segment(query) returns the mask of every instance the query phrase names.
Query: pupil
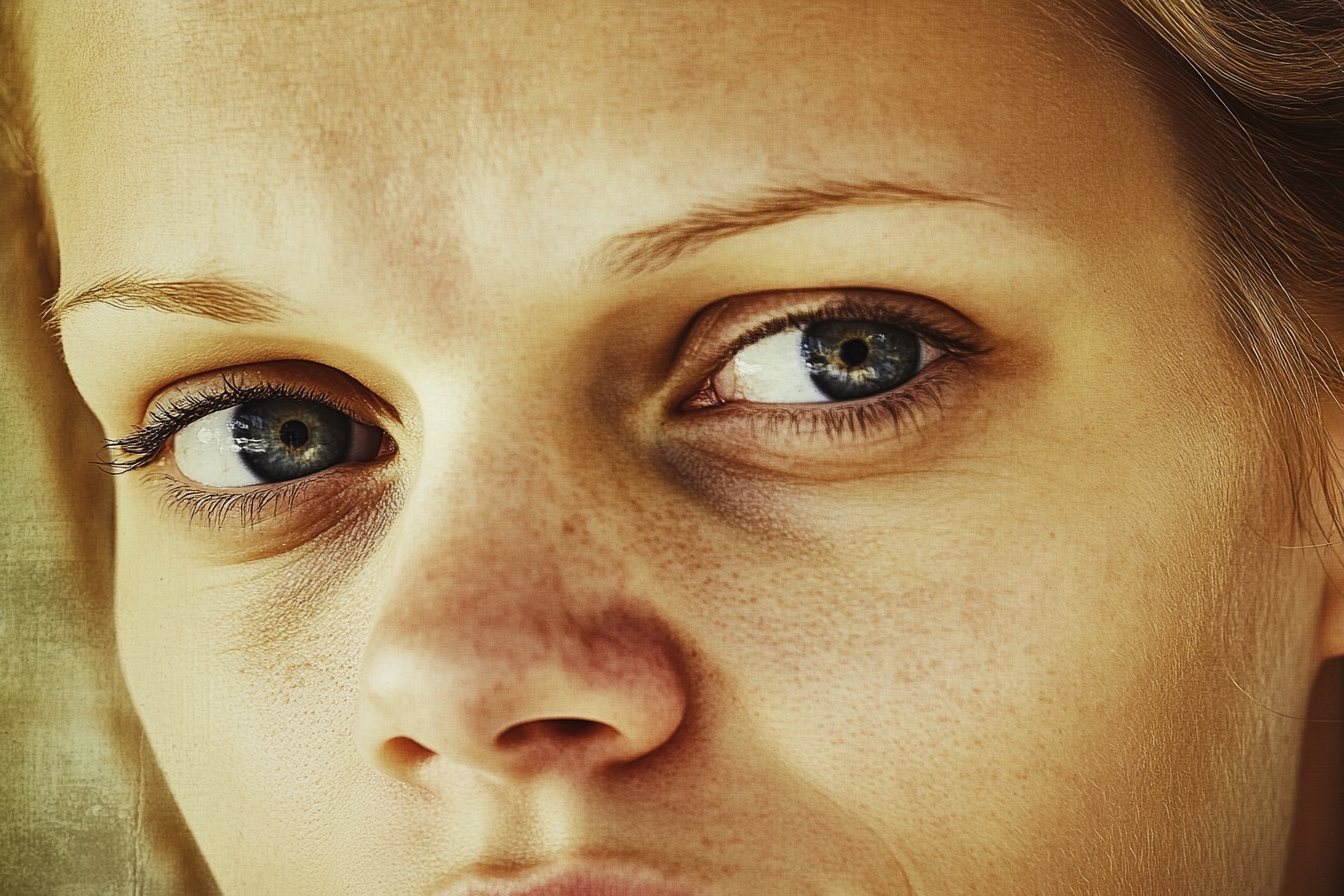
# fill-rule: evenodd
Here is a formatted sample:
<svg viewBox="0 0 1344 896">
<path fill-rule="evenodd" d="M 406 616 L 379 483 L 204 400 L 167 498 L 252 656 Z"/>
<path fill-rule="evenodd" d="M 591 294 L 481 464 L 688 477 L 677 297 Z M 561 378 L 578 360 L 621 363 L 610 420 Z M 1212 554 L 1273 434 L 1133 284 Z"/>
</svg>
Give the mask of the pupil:
<svg viewBox="0 0 1344 896">
<path fill-rule="evenodd" d="M 264 398 L 238 405 L 233 423 L 237 437 L 242 462 L 264 482 L 281 482 L 308 476 L 349 460 L 353 445 L 354 423 L 350 417 L 331 407 L 316 401 L 279 398 Z"/>
<path fill-rule="evenodd" d="M 839 359 L 848 367 L 857 367 L 862 365 L 869 359 L 870 351 L 867 340 L 856 338 L 848 340 L 841 345 L 838 354 Z"/>
<path fill-rule="evenodd" d="M 302 422 L 298 420 L 290 420 L 281 425 L 279 432 L 280 438 L 285 446 L 291 449 L 297 449 L 306 444 L 309 438 L 308 427 Z"/>
<path fill-rule="evenodd" d="M 921 352 L 920 339 L 916 334 L 902 327 L 875 321 L 838 319 L 817 321 L 803 328 L 801 344 L 802 358 L 813 383 L 825 397 L 837 400 L 861 399 L 891 390 L 911 380 L 919 371 Z"/>
</svg>

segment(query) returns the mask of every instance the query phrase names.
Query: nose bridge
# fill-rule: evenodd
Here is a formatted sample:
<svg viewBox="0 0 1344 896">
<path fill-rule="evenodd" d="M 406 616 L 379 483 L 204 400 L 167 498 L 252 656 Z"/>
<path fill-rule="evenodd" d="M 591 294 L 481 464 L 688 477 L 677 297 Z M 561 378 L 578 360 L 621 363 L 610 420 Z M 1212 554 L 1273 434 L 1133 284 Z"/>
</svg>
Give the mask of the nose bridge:
<svg viewBox="0 0 1344 896">
<path fill-rule="evenodd" d="M 405 652 L 419 654 L 451 653 L 457 672 L 508 678 L 542 662 L 575 670 L 604 665 L 596 659 L 609 654 L 620 636 L 601 631 L 607 624 L 630 632 L 631 610 L 622 607 L 621 575 L 577 551 L 567 556 L 537 521 L 521 521 L 518 530 L 499 532 L 496 519 L 457 533 L 440 532 L 437 540 L 421 536 L 419 546 L 400 557 L 374 633 L 396 640 Z M 562 557 L 581 570 L 562 570 Z"/>
<path fill-rule="evenodd" d="M 510 631 L 511 637 L 496 644 L 473 637 L 469 649 L 523 655 L 545 643 L 557 648 L 566 642 L 561 633 L 578 631 L 579 620 L 618 602 L 625 589 L 624 563 L 618 546 L 604 545 L 592 537 L 591 522 L 597 500 L 584 490 L 584 484 L 544 459 L 545 447 L 510 438 L 505 446 L 489 443 L 460 446 L 452 463 L 437 463 L 424 474 L 404 509 L 384 612 L 390 619 L 411 616 L 422 623 L 446 614 L 461 624 L 469 618 L 479 631 Z"/>
<path fill-rule="evenodd" d="M 403 522 L 404 537 L 365 653 L 358 738 L 373 765 L 396 777 L 432 788 L 435 768 L 448 761 L 494 775 L 525 777 L 548 771 L 581 776 L 640 758 L 657 749 L 679 727 L 688 698 L 674 639 L 650 602 L 629 593 L 617 551 L 602 549 L 587 535 L 583 513 L 560 505 L 560 499 L 577 500 L 572 489 L 557 488 L 542 464 L 523 470 L 497 457 L 487 471 L 477 467 L 466 488 L 454 489 L 450 478 L 427 488 Z"/>
<path fill-rule="evenodd" d="M 601 501 L 601 485 L 593 474 L 595 458 L 577 445 L 566 448 L 573 439 L 569 419 L 532 393 L 538 384 L 528 381 L 508 384 L 502 395 L 496 394 L 499 384 L 473 383 L 455 385 L 459 393 L 446 408 L 427 422 L 416 481 L 401 514 L 408 530 L 401 544 L 413 550 L 420 536 L 426 536 L 441 550 L 446 540 L 463 543 L 492 539 L 492 556 L 516 544 L 554 545 L 557 535 L 586 535 L 586 520 Z M 487 354 L 479 361 L 483 366 L 494 356 Z M 508 413 L 500 413 L 497 406 L 508 405 Z"/>
</svg>

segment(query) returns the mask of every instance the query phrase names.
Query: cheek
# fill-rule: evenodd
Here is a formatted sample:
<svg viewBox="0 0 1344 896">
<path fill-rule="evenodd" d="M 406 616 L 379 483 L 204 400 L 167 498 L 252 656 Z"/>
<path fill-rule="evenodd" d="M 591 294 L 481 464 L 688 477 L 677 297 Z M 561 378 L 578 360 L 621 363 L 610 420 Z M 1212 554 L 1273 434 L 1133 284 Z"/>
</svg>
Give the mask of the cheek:
<svg viewBox="0 0 1344 896">
<path fill-rule="evenodd" d="M 216 542 L 228 531 L 195 522 L 185 529 L 164 518 L 157 500 L 127 487 L 119 498 L 117 638 L 127 683 L 157 759 L 190 827 L 226 892 L 255 892 L 255 882 L 227 885 L 238 870 L 257 869 L 262 879 L 310 882 L 317 892 L 343 890 L 353 880 L 330 861 L 337 844 L 365 846 L 364 868 L 415 847 L 413 826 L 405 826 L 406 836 L 371 838 L 360 827 L 364 811 L 386 819 L 399 818 L 401 794 L 370 786 L 379 777 L 361 759 L 351 738 L 362 654 L 376 612 L 385 538 L 365 524 L 339 527 L 292 553 L 221 566 Z M 414 864 L 410 853 L 383 870 L 385 877 Z M 351 793 L 360 792 L 361 810 L 351 811 Z"/>
<path fill-rule="evenodd" d="M 905 482 L 886 490 L 871 481 L 843 496 L 761 491 L 760 518 L 809 519 L 811 536 L 782 548 L 716 552 L 723 562 L 701 571 L 691 601 L 699 646 L 723 663 L 723 672 L 769 751 L 908 854 L 915 864 L 935 863 L 953 842 L 960 857 L 985 861 L 965 880 L 968 888 L 1043 851 L 1098 855 L 1146 829 L 1180 842 L 1164 804 L 1219 804 L 1229 828 L 1260 798 L 1281 810 L 1291 787 L 1275 790 L 1287 767 L 1253 745 L 1229 755 L 1226 743 L 1252 744 L 1260 724 L 1229 677 L 1230 649 L 1238 633 L 1254 632 L 1256 643 L 1288 643 L 1279 636 L 1311 616 L 1298 585 L 1311 576 L 1309 560 L 1273 546 L 1292 536 L 1286 512 L 1259 490 L 1214 504 L 1202 476 L 1261 484 L 1272 495 L 1278 476 L 1242 477 L 1209 465 L 1197 476 L 1174 465 L 1127 464 L 1125 478 L 1055 457 L 1053 470 L 1032 470 L 1018 480 Z M 1284 676 L 1283 705 L 1294 705 L 1301 669 Z M 1281 668 L 1282 657 L 1261 656 L 1257 668 Z M 1290 755 L 1276 742 L 1272 755 Z"/>
<path fill-rule="evenodd" d="M 1265 506 L 1265 496 L 1245 494 L 1211 506 L 1212 485 L 1168 464 L 1114 465 L 1145 470 L 1145 481 L 1118 480 L 1094 459 L 1064 463 L 1024 471 L 1017 479 L 932 476 L 806 490 L 751 486 L 756 518 L 726 520 L 676 493 L 651 487 L 636 521 L 621 501 L 567 503 L 589 508 L 591 539 L 580 547 L 623 559 L 630 594 L 656 609 L 685 641 L 698 669 L 694 750 L 717 749 L 734 772 L 663 778 L 692 805 L 739 804 L 742 768 L 760 768 L 770 781 L 755 801 L 812 802 L 821 838 L 832 822 L 870 833 L 913 867 L 964 867 L 968 891 L 1001 873 L 1005 890 L 1041 850 L 1057 850 L 1061 869 L 1147 829 L 1178 844 L 1163 806 L 1177 799 L 1194 805 L 1266 793 L 1246 785 L 1230 797 L 1217 792 L 1219 778 L 1271 777 L 1278 771 L 1231 766 L 1217 751 L 1247 725 L 1243 699 L 1227 680 L 1228 619 L 1264 643 L 1274 640 L 1271 607 L 1289 603 L 1303 569 L 1286 567 L 1268 519 L 1230 509 Z M 354 526 L 291 552 L 232 565 L 193 550 L 153 503 L 127 489 L 120 497 L 118 635 L 128 682 L 170 784 L 216 872 L 267 867 L 339 890 L 364 872 L 396 875 L 445 843 L 469 853 L 480 793 L 468 774 L 426 825 L 426 807 L 370 770 L 351 738 L 363 650 L 384 595 L 385 565 L 403 531 Z M 1060 483 L 1090 483 L 1106 500 L 1075 486 L 1072 501 L 1059 501 Z M 578 570 L 566 583 L 581 591 L 595 576 Z M 1229 470 L 1206 469 L 1199 475 L 1233 482 Z"/>
<path fill-rule="evenodd" d="M 1148 725 L 1139 712 L 1149 670 L 1135 644 L 1153 645 L 1138 592 L 1159 590 L 1139 575 L 1107 584 L 1065 547 L 1044 551 L 1030 533 L 981 528 L 944 541 L 910 530 L 880 549 L 840 549 L 835 554 L 862 558 L 792 566 L 779 562 L 716 607 L 714 628 L 703 635 L 708 653 L 727 658 L 729 673 L 770 749 L 909 850 L 950 835 L 976 849 L 1013 851 L 1018 846 L 1004 832 L 1017 830 L 1028 839 L 1031 818 L 1056 817 L 1078 775 L 1067 765 L 1109 739 L 1107 728 Z"/>
</svg>

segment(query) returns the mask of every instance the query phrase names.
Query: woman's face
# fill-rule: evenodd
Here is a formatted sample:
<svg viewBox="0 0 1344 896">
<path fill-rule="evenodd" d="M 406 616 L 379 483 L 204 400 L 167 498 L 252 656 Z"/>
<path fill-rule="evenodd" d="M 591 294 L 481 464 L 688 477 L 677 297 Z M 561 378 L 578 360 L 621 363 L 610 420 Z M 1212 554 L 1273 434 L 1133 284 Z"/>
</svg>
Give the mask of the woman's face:
<svg viewBox="0 0 1344 896">
<path fill-rule="evenodd" d="M 225 893 L 734 894 L 1273 892 L 1287 843 L 1301 711 L 1325 645 L 1322 564 L 1294 528 L 1280 446 L 1257 410 L 1264 396 L 1221 320 L 1161 112 L 1132 75 L 1026 2 L 536 4 L 48 5 L 33 14 L 38 137 L 61 256 L 61 338 L 78 387 L 114 440 L 148 426 L 115 455 L 138 466 L 117 481 L 117 628 L 126 679 L 173 791 Z"/>
</svg>

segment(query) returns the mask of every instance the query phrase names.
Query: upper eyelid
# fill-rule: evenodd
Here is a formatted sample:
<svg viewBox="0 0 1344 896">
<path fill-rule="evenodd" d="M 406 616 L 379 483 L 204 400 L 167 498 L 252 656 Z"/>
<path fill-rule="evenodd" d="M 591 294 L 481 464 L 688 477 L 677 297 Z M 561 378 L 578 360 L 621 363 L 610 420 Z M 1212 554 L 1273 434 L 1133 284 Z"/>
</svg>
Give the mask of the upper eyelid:
<svg viewBox="0 0 1344 896">
<path fill-rule="evenodd" d="M 920 312 L 914 303 L 931 300 L 886 290 L 862 290 L 863 294 L 880 293 L 906 297 L 907 301 L 898 303 L 900 307 L 893 307 L 892 303 L 873 299 L 857 299 L 852 296 L 860 290 L 827 290 L 845 295 L 845 300 L 825 304 L 806 311 L 787 311 L 749 327 L 718 350 L 720 366 L 727 363 L 739 352 L 758 341 L 793 327 L 801 327 L 820 320 L 876 320 L 906 328 L 943 351 L 960 355 L 981 354 L 990 349 L 966 328 L 953 328 L 931 319 L 933 315 Z"/>
</svg>

